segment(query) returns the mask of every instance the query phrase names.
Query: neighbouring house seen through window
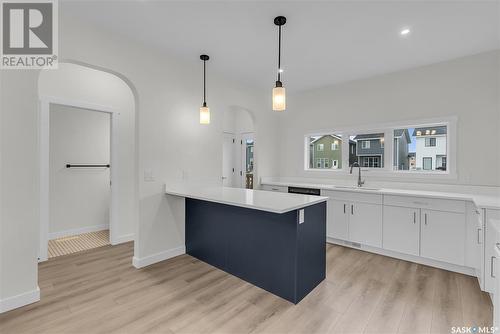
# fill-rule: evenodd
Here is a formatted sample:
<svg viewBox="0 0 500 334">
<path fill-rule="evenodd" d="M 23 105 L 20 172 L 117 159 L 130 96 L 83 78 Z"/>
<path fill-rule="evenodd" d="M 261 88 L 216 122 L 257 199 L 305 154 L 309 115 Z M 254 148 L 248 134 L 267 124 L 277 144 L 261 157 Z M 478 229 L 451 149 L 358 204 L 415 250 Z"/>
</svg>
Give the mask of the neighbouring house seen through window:
<svg viewBox="0 0 500 334">
<path fill-rule="evenodd" d="M 369 133 L 367 134 L 361 134 L 350 136 L 349 146 L 350 145 L 349 163 L 351 166 L 354 162 L 358 162 L 361 167 L 374 168 L 384 168 L 384 133 Z"/>
<path fill-rule="evenodd" d="M 448 130 L 446 125 L 439 126 L 418 127 L 414 128 L 409 127 L 394 130 L 393 165 L 393 170 L 428 171 L 447 171 L 447 138 Z"/>
<path fill-rule="evenodd" d="M 307 149 L 308 153 L 309 161 L 308 165 L 310 169 L 338 169 L 342 168 L 342 135 L 328 134 L 326 135 L 316 135 L 308 136 L 306 140 L 308 145 Z"/>
</svg>

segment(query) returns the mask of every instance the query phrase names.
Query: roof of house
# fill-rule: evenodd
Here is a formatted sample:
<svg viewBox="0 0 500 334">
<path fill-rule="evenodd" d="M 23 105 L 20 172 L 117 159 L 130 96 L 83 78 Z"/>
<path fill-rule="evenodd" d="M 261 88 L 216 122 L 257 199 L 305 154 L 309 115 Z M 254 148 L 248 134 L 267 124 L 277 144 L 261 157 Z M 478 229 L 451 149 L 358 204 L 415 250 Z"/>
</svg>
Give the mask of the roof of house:
<svg viewBox="0 0 500 334">
<path fill-rule="evenodd" d="M 314 144 L 317 141 L 327 136 L 330 136 L 336 139 L 337 139 L 341 140 L 342 138 L 338 136 L 330 134 L 328 135 L 323 135 L 317 138 L 310 142 L 310 144 Z"/>
<path fill-rule="evenodd" d="M 415 128 L 413 134 L 413 136 L 417 136 L 436 135 L 440 135 L 447 134 L 447 127 L 445 126 L 436 126 L 434 127 L 427 127 Z"/>
<path fill-rule="evenodd" d="M 400 137 L 404 134 L 408 143 L 411 143 L 411 137 L 410 137 L 408 129 L 404 128 L 406 129 L 395 129 L 394 132 L 394 137 Z"/>
<path fill-rule="evenodd" d="M 384 133 L 377 133 L 373 134 L 368 134 L 356 135 L 354 138 L 354 140 L 365 139 L 375 139 L 382 138 L 384 137 Z"/>
</svg>

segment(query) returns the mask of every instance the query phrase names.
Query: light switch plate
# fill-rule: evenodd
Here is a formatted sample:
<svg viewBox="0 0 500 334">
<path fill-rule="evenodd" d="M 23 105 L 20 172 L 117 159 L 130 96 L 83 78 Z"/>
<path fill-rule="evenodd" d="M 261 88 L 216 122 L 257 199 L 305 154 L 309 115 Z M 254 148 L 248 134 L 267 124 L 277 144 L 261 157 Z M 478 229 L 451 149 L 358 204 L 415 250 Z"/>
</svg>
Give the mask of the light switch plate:
<svg viewBox="0 0 500 334">
<path fill-rule="evenodd" d="M 299 212 L 299 224 L 305 223 L 304 222 L 304 209 L 300 209 Z"/>
<path fill-rule="evenodd" d="M 152 169 L 148 168 L 147 167 L 144 171 L 144 181 L 147 182 L 152 182 L 154 181 L 154 177 Z"/>
</svg>

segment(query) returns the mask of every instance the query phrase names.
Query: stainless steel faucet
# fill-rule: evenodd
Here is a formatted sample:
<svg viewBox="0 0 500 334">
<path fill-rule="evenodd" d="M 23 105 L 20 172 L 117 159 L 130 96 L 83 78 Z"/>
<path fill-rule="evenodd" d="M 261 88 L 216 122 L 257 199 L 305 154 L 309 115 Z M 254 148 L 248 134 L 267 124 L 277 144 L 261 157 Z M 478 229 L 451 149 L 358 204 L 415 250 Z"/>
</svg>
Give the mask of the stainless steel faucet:
<svg viewBox="0 0 500 334">
<path fill-rule="evenodd" d="M 366 182 L 361 180 L 361 168 L 358 162 L 354 162 L 350 167 L 350 174 L 352 174 L 353 170 L 354 167 L 358 167 L 359 171 L 358 176 L 358 182 L 357 186 L 360 187 Z"/>
</svg>

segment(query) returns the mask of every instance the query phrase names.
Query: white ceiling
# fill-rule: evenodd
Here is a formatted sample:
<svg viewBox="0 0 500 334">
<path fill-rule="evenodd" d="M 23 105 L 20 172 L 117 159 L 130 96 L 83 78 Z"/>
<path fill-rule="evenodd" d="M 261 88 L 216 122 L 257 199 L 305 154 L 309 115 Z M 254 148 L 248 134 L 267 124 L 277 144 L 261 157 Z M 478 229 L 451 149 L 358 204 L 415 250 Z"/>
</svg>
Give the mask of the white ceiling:
<svg viewBox="0 0 500 334">
<path fill-rule="evenodd" d="M 71 1 L 60 4 L 61 15 L 69 14 L 161 49 L 176 57 L 200 63 L 199 56 L 203 52 L 210 55 L 209 68 L 256 87 L 269 88 L 274 85 L 277 62 L 277 30 L 273 22 L 274 16 L 283 15 L 288 18 L 283 33 L 283 79 L 285 87 L 290 90 L 303 90 L 447 60 L 488 50 L 500 48 L 499 17 L 499 1 L 288 1 L 264 2 L 234 1 L 230 2 L 194 1 L 175 2 L 169 1 Z M 412 31 L 406 38 L 398 33 L 405 27 L 409 27 Z"/>
</svg>

